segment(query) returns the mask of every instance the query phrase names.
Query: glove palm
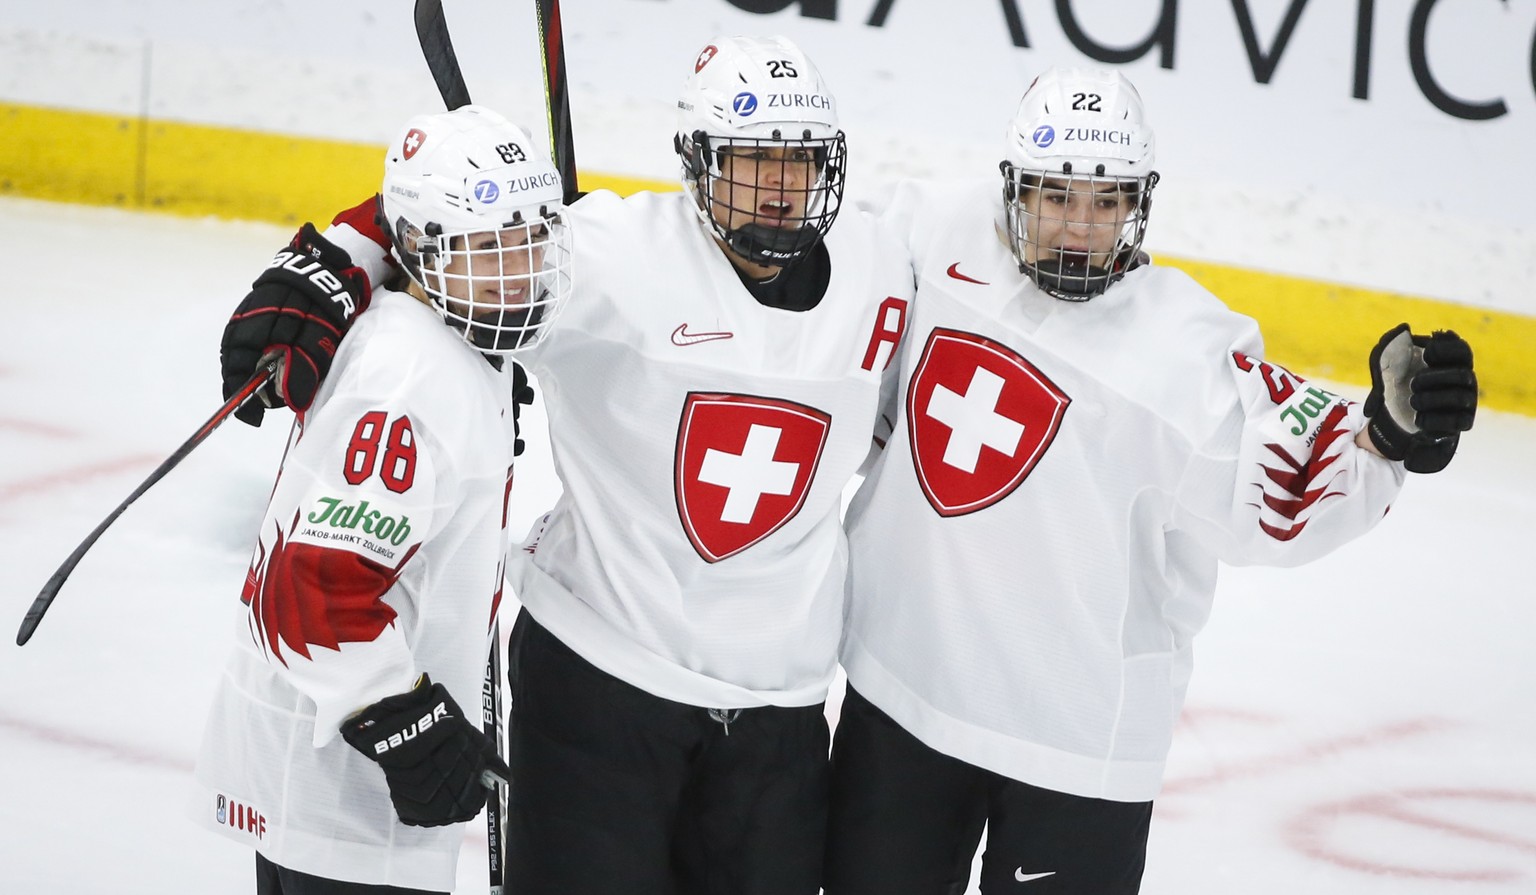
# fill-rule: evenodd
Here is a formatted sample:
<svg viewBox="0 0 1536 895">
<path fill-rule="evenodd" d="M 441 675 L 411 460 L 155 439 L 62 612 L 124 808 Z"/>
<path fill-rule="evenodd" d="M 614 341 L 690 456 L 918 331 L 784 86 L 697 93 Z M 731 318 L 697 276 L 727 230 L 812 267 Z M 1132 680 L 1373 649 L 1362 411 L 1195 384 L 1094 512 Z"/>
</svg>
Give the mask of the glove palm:
<svg viewBox="0 0 1536 895">
<path fill-rule="evenodd" d="M 1429 336 L 1413 336 L 1406 322 L 1383 335 L 1369 357 L 1373 387 L 1363 406 L 1369 419 L 1368 432 L 1374 446 L 1388 459 L 1403 461 L 1409 472 L 1436 473 L 1448 465 L 1458 446 L 1460 433 L 1472 429 L 1477 405 L 1477 384 L 1470 345 L 1452 331 L 1437 331 Z"/>
</svg>

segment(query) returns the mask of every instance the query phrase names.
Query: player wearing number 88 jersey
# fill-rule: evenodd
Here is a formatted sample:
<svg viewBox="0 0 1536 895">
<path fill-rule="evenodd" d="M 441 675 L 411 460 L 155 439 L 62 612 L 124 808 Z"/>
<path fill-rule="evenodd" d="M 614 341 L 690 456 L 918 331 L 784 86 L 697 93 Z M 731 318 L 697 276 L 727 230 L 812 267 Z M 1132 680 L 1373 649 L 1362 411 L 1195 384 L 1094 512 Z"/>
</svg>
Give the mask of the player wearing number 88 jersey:
<svg viewBox="0 0 1536 895">
<path fill-rule="evenodd" d="M 515 443 L 514 376 L 500 354 L 535 343 L 563 297 L 565 277 L 560 179 L 520 129 L 486 109 L 470 108 L 411 119 L 386 160 L 383 209 L 393 223 L 394 251 L 407 274 L 374 292 L 372 307 L 338 348 L 333 368 L 296 426 L 264 519 L 242 595 L 246 608 L 236 650 L 220 683 L 199 764 L 194 817 L 258 850 L 258 893 L 270 891 L 268 877 L 295 873 L 327 879 L 328 893 L 359 885 L 442 891 L 453 888 L 463 828 L 486 800 L 482 773 L 508 774 L 480 727 L 478 705 L 491 623 L 501 596 L 508 537 L 505 527 Z M 515 173 L 538 184 L 463 201 L 465 181 L 497 178 L 496 161 L 512 150 L 525 154 Z"/>
</svg>

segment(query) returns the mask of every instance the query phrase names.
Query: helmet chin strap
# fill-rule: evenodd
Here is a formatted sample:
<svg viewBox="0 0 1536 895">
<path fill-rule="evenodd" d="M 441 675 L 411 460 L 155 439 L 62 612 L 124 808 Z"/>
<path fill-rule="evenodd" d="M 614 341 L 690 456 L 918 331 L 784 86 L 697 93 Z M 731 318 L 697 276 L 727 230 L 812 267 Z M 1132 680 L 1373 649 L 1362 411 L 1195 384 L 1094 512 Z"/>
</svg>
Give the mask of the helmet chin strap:
<svg viewBox="0 0 1536 895">
<path fill-rule="evenodd" d="M 1090 265 L 1085 254 L 1076 252 L 1054 252 L 1050 258 L 1039 261 L 1030 266 L 1032 277 L 1040 288 L 1059 299 L 1069 301 L 1086 301 L 1104 292 L 1113 277 L 1125 269 L 1124 258 L 1117 258 L 1113 269 Z"/>
<path fill-rule="evenodd" d="M 815 227 L 783 228 L 774 228 L 755 223 L 750 223 L 725 234 L 727 245 L 737 255 L 751 262 L 768 266 L 784 267 L 803 257 L 823 236 Z"/>
</svg>

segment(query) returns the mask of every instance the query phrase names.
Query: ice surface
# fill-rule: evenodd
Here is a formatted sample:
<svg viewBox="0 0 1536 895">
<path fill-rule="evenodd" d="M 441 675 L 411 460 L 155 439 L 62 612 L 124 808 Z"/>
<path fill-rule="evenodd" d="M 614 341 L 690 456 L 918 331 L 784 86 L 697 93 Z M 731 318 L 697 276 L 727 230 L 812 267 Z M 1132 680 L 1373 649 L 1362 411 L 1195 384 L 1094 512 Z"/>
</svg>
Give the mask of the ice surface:
<svg viewBox="0 0 1536 895">
<path fill-rule="evenodd" d="M 4 199 L 0 204 L 0 235 L 14 280 L 0 297 L 6 340 L 0 368 L 0 580 L 0 888 L 6 892 L 249 892 L 252 860 L 248 849 L 195 828 L 182 814 L 205 711 L 241 608 L 237 596 L 287 428 L 282 412 L 257 431 L 232 421 L 136 504 L 87 555 L 27 648 L 13 646 L 11 634 L 38 589 L 80 540 L 219 405 L 216 344 L 232 305 L 288 233 L 265 225 L 214 223 Z M 1397 895 L 1536 892 L 1536 595 L 1531 582 L 1536 529 L 1536 419 L 1486 412 L 1446 474 L 1412 478 L 1399 505 L 1373 534 L 1306 568 L 1224 570 L 1212 623 L 1199 639 L 1195 678 L 1152 834 L 1144 892 Z M 536 404 L 513 506 L 514 528 L 525 529 L 556 495 Z M 460 864 L 460 891 L 479 891 L 485 882 L 483 825 L 471 824 Z"/>
</svg>

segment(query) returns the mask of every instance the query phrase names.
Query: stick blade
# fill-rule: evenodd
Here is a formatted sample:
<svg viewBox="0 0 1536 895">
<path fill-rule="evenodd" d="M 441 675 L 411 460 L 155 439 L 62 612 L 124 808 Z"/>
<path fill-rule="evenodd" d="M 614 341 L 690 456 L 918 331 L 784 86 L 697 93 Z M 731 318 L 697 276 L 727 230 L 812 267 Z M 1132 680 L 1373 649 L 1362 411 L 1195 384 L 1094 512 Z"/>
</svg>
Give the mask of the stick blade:
<svg viewBox="0 0 1536 895">
<path fill-rule="evenodd" d="M 414 11 L 415 26 L 423 55 L 445 105 L 450 111 L 471 103 L 471 99 L 452 45 L 441 0 L 416 0 Z"/>
<path fill-rule="evenodd" d="M 78 555 L 72 555 L 60 569 L 56 571 L 45 584 L 26 612 L 17 633 L 16 642 L 18 646 L 24 646 L 30 639 L 54 600 L 68 576 L 78 562 Z"/>
</svg>

